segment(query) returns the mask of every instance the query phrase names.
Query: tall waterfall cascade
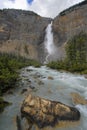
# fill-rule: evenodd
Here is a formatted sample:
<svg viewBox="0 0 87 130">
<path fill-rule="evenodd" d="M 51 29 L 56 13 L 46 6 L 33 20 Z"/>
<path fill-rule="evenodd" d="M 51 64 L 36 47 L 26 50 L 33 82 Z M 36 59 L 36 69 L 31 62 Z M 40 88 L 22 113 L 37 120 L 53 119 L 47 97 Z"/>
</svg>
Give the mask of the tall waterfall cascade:
<svg viewBox="0 0 87 130">
<path fill-rule="evenodd" d="M 53 37 L 52 26 L 52 22 L 49 24 L 48 25 L 46 29 L 46 33 L 44 43 L 46 51 L 47 54 L 46 59 L 44 63 L 47 63 L 52 60 L 52 58 L 56 51 L 56 48 L 54 44 Z"/>
</svg>

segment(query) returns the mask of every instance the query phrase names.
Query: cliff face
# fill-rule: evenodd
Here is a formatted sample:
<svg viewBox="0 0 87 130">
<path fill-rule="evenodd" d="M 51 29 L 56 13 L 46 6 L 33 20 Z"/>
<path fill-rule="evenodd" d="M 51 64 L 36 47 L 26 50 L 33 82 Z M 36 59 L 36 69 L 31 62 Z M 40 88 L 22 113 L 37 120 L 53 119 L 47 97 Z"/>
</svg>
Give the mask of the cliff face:
<svg viewBox="0 0 87 130">
<path fill-rule="evenodd" d="M 41 17 L 34 13 L 29 11 L 15 10 L 13 9 L 9 10 L 5 9 L 6 10 L 0 10 L 0 52 L 2 52 L 14 54 L 18 56 L 19 55 L 27 58 L 34 59 L 39 60 L 37 61 L 43 62 L 45 59 L 46 55 L 44 49 L 44 45 L 43 43 L 45 35 L 45 30 L 48 24 L 50 23 L 51 19 Z M 56 46 L 56 50 L 57 50 L 54 55 L 51 56 L 51 59 L 60 59 L 65 57 L 65 45 L 68 40 L 75 35 L 78 34 L 83 31 L 87 33 L 87 1 L 84 1 L 60 13 L 53 21 L 53 30 L 54 42 Z"/>
<path fill-rule="evenodd" d="M 46 28 L 50 21 L 50 19 L 48 18 L 43 18 L 34 13 L 29 11 L 16 10 L 12 9 L 10 10 L 4 9 L 6 10 L 0 10 L 0 52 L 2 52 L 14 54 L 18 56 L 19 55 L 27 58 L 34 59 L 42 61 L 42 58 L 44 61 L 44 53 L 43 44 L 45 32 L 45 28 Z"/>
<path fill-rule="evenodd" d="M 63 58 L 64 56 L 65 58 L 65 47 L 64 49 L 65 44 L 69 39 L 75 35 L 80 33 L 81 32 L 87 33 L 87 1 L 85 1 L 72 7 L 62 12 L 54 19 L 53 24 L 53 30 L 54 38 L 54 42 L 58 49 L 58 54 L 57 54 L 59 59 Z"/>
</svg>

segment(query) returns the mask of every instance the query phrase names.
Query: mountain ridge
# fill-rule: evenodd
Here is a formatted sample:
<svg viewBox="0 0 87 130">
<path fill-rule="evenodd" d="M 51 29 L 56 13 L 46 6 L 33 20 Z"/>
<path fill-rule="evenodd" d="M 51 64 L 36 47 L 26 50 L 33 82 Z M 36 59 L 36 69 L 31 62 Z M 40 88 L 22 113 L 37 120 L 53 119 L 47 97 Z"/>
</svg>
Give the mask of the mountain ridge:
<svg viewBox="0 0 87 130">
<path fill-rule="evenodd" d="M 54 43 L 57 49 L 57 53 L 55 55 L 56 59 L 61 59 L 65 57 L 65 45 L 69 39 L 78 34 L 82 31 L 85 33 L 87 33 L 87 9 L 87 1 L 84 1 L 71 7 L 63 11 L 57 16 L 54 19 L 42 17 L 35 13 L 31 11 L 20 10 L 10 9 L 6 9 L 0 10 L 0 53 L 10 53 L 11 55 L 22 56 L 26 58 L 33 59 L 37 60 L 43 63 L 45 60 L 46 56 L 45 52 L 46 53 L 44 45 L 44 40 L 46 32 L 45 31 L 48 25 L 51 21 L 52 20 L 53 21 L 53 25 L 52 27 L 53 31 Z"/>
</svg>

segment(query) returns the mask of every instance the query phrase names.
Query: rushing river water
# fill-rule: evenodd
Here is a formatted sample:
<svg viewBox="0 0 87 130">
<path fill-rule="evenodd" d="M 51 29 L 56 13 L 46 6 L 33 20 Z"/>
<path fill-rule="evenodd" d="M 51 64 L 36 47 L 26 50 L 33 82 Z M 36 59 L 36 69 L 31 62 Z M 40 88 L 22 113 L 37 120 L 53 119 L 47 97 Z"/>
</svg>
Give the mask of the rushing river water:
<svg viewBox="0 0 87 130">
<path fill-rule="evenodd" d="M 0 114 L 0 130 L 17 130 L 16 119 L 16 115 L 20 115 L 20 112 L 21 104 L 24 99 L 27 95 L 29 93 L 30 93 L 37 96 L 43 97 L 47 99 L 58 101 L 59 101 L 65 104 L 75 107 L 80 111 L 81 115 L 81 119 L 79 123 L 79 124 L 71 126 L 64 128 L 53 128 L 53 130 L 86 130 L 87 128 L 87 106 L 78 104 L 77 106 L 74 106 L 72 100 L 70 93 L 72 92 L 76 92 L 83 96 L 83 97 L 87 99 L 87 79 L 80 75 L 63 72 L 61 72 L 54 70 L 48 68 L 44 66 L 40 67 L 42 68 L 27 67 L 21 70 L 20 76 L 22 80 L 20 82 L 18 87 L 12 90 L 10 90 L 10 92 L 4 95 L 4 99 L 7 101 L 12 102 L 12 105 L 9 106 L 5 108 L 4 112 Z M 11 92 L 12 91 L 14 92 Z"/>
</svg>

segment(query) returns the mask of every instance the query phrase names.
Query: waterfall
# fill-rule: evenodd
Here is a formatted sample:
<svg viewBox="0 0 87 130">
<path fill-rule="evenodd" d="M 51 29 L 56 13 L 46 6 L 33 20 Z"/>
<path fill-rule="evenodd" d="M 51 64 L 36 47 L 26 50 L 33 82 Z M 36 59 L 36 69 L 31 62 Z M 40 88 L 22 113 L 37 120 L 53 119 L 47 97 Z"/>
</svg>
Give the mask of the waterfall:
<svg viewBox="0 0 87 130">
<path fill-rule="evenodd" d="M 53 37 L 52 26 L 52 22 L 49 24 L 48 25 L 46 29 L 46 33 L 44 42 L 45 48 L 47 54 L 46 59 L 44 63 L 48 63 L 51 59 L 52 61 L 52 56 L 54 55 L 56 48 L 54 44 Z"/>
</svg>

